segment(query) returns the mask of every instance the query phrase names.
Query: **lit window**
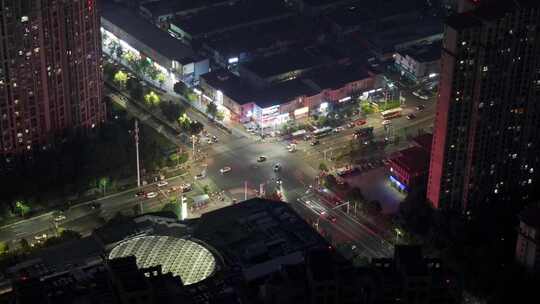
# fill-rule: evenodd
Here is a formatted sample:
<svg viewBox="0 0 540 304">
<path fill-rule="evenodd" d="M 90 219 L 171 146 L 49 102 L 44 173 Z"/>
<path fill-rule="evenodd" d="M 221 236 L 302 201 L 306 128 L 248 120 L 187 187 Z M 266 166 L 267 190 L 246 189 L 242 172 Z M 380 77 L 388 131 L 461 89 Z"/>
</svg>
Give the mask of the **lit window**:
<svg viewBox="0 0 540 304">
<path fill-rule="evenodd" d="M 482 70 L 483 72 L 487 72 L 488 71 L 488 67 L 487 66 L 483 66 Z"/>
<path fill-rule="evenodd" d="M 528 179 L 528 184 L 531 184 L 532 183 L 532 179 Z"/>
<path fill-rule="evenodd" d="M 466 40 L 465 42 L 464 40 L 462 43 L 463 46 L 467 44 Z"/>
<path fill-rule="evenodd" d="M 28 16 L 22 16 L 21 18 L 21 22 L 27 22 L 29 20 Z"/>
</svg>

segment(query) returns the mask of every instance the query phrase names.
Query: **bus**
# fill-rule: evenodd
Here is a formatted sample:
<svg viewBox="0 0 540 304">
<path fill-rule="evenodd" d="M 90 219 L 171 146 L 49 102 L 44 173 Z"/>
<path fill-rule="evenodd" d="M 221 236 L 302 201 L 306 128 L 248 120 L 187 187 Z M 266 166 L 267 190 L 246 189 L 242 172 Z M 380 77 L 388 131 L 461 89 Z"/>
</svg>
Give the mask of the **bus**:
<svg viewBox="0 0 540 304">
<path fill-rule="evenodd" d="M 396 108 L 381 112 L 382 119 L 384 119 L 385 120 L 394 118 L 399 117 L 401 116 L 402 108 L 398 107 L 399 108 Z"/>
<path fill-rule="evenodd" d="M 313 131 L 313 136 L 316 138 L 320 138 L 328 135 L 331 134 L 332 130 L 332 128 L 328 127 L 323 127 L 323 128 Z"/>
</svg>

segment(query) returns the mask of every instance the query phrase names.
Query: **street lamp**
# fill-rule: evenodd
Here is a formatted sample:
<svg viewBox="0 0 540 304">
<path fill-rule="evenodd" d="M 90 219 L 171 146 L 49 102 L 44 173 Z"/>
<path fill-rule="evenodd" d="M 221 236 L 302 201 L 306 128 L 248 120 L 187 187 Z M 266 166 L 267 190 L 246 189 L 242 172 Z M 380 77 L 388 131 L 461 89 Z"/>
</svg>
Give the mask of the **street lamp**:
<svg viewBox="0 0 540 304">
<path fill-rule="evenodd" d="M 395 242 L 397 245 L 399 237 L 403 235 L 403 232 L 397 228 L 394 229 L 394 230 L 396 233 L 396 240 Z"/>
</svg>

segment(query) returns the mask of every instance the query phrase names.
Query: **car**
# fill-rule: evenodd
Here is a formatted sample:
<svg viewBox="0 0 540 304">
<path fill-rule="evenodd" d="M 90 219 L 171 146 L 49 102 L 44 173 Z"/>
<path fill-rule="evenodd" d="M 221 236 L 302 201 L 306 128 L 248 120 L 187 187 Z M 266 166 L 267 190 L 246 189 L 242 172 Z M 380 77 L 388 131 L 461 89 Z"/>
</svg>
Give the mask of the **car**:
<svg viewBox="0 0 540 304">
<path fill-rule="evenodd" d="M 313 146 L 321 144 L 320 143 L 320 141 L 319 140 L 315 140 L 311 142 L 310 145 Z"/>
<path fill-rule="evenodd" d="M 307 134 L 304 136 L 304 141 L 309 141 L 311 139 L 311 135 Z"/>
<path fill-rule="evenodd" d="M 262 162 L 266 161 L 267 157 L 265 156 L 260 156 L 257 158 L 257 162 Z"/>
<path fill-rule="evenodd" d="M 296 151 L 296 146 L 294 145 L 289 145 L 287 148 L 288 152 L 292 153 Z"/>
<path fill-rule="evenodd" d="M 220 169 L 220 173 L 223 174 L 227 173 L 231 171 L 231 167 L 225 166 L 227 167 L 224 167 Z"/>
<path fill-rule="evenodd" d="M 276 180 L 276 184 L 281 185 L 282 183 L 282 182 L 281 178 L 277 178 Z"/>
<path fill-rule="evenodd" d="M 207 144 L 210 144 L 208 145 L 213 144 L 213 142 L 210 138 L 207 140 Z"/>
<path fill-rule="evenodd" d="M 274 171 L 277 172 L 281 170 L 281 165 L 278 163 L 276 163 L 273 168 Z"/>
<path fill-rule="evenodd" d="M 166 181 L 160 181 L 157 183 L 157 187 L 163 187 L 168 185 L 168 182 Z"/>
<path fill-rule="evenodd" d="M 423 100 L 427 100 L 430 98 L 426 95 L 420 95 L 417 97 Z"/>
<path fill-rule="evenodd" d="M 391 120 L 383 120 L 382 123 L 383 126 L 390 125 L 392 124 Z"/>
<path fill-rule="evenodd" d="M 205 178 L 207 176 L 203 173 L 200 173 L 194 176 L 195 180 L 201 180 Z"/>
<path fill-rule="evenodd" d="M 180 186 L 180 189 L 182 193 L 188 192 L 192 190 L 192 187 L 190 183 L 185 183 Z"/>
<path fill-rule="evenodd" d="M 366 124 L 368 122 L 365 120 L 360 119 L 362 120 L 357 120 L 356 123 L 357 126 L 361 126 Z"/>
<path fill-rule="evenodd" d="M 355 123 L 351 123 L 353 122 L 349 123 L 346 125 L 348 129 L 349 128 L 354 128 L 355 127 Z"/>
<path fill-rule="evenodd" d="M 158 196 L 158 193 L 156 192 L 150 192 L 146 194 L 146 198 L 154 198 Z"/>
<path fill-rule="evenodd" d="M 344 130 L 344 128 L 342 127 L 337 127 L 334 129 L 333 130 L 334 133 L 338 133 Z"/>
<path fill-rule="evenodd" d="M 217 144 L 218 140 L 216 136 L 212 136 L 212 140 L 215 144 L 216 142 Z"/>
<path fill-rule="evenodd" d="M 418 105 L 416 108 L 416 110 L 421 111 L 425 109 L 425 106 L 423 105 Z"/>
<path fill-rule="evenodd" d="M 39 234 L 35 236 L 34 235 L 34 239 L 38 241 L 41 241 L 46 239 L 47 238 L 47 234 Z"/>
<path fill-rule="evenodd" d="M 333 223 L 335 223 L 337 220 L 338 219 L 334 216 L 330 214 L 329 214 L 325 211 L 324 211 L 319 215 L 324 219 L 325 219 L 330 222 Z"/>
<path fill-rule="evenodd" d="M 97 202 L 92 202 L 88 205 L 91 209 L 96 210 L 94 209 L 99 209 L 101 208 L 101 204 Z"/>
<path fill-rule="evenodd" d="M 415 119 L 416 117 L 416 115 L 411 113 L 412 114 L 410 114 L 405 117 L 409 120 Z"/>
<path fill-rule="evenodd" d="M 141 191 L 143 190 L 136 192 L 135 196 L 138 197 L 144 196 L 146 195 L 145 191 Z"/>
<path fill-rule="evenodd" d="M 66 219 L 66 216 L 64 215 L 58 215 L 54 217 L 54 221 L 57 222 L 58 222 L 62 221 Z"/>
</svg>

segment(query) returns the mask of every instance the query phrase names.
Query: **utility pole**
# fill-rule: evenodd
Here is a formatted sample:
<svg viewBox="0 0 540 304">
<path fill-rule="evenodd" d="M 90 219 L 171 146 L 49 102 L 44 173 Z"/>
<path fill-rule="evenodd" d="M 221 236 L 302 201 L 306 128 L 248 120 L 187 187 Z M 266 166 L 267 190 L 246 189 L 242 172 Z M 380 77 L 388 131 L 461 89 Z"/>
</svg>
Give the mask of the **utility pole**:
<svg viewBox="0 0 540 304">
<path fill-rule="evenodd" d="M 192 135 L 192 142 L 193 156 L 193 160 L 195 160 L 195 154 L 196 150 L 195 143 L 196 136 L 194 135 Z"/>
<path fill-rule="evenodd" d="M 140 165 L 139 146 L 139 133 L 138 122 L 139 121 L 135 120 L 135 138 L 136 154 L 136 158 L 137 178 L 137 187 L 140 188 L 141 184 L 140 169 Z"/>
</svg>

